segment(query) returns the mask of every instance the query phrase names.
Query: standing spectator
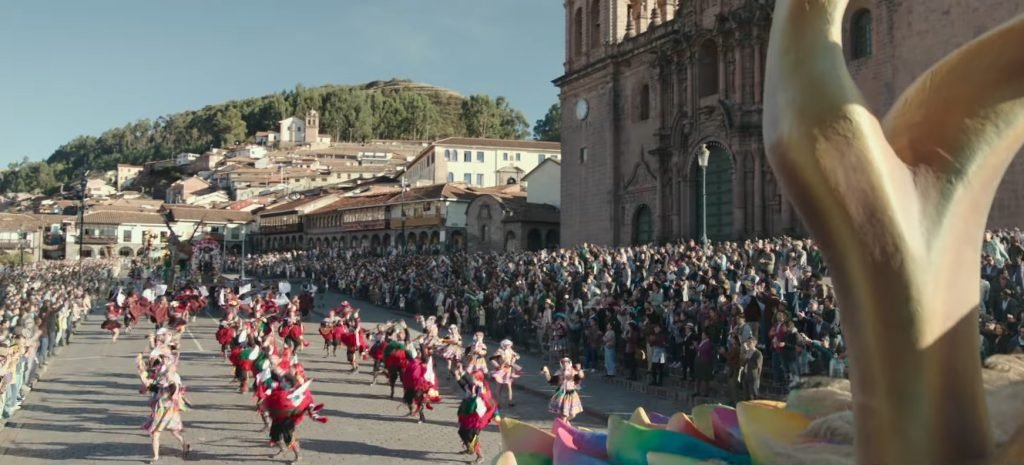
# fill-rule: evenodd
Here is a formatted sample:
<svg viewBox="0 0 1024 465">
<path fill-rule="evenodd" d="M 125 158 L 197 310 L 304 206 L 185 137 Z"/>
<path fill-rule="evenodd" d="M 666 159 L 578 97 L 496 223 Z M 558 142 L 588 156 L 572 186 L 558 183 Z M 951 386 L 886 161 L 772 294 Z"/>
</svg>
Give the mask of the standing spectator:
<svg viewBox="0 0 1024 465">
<path fill-rule="evenodd" d="M 713 370 L 715 358 L 717 351 L 709 333 L 704 332 L 700 343 L 697 348 L 696 364 L 695 365 L 696 384 L 695 397 L 705 397 L 710 395 L 710 382 L 713 376 Z"/>
<path fill-rule="evenodd" d="M 652 379 L 649 385 L 656 386 L 663 386 L 664 372 L 666 360 L 666 353 L 667 339 L 660 324 L 653 324 L 652 334 L 648 338 L 648 343 L 650 347 L 650 358 Z"/>
<path fill-rule="evenodd" d="M 761 375 L 763 364 L 763 354 L 759 351 L 753 338 L 750 338 L 743 342 L 744 354 L 744 360 L 740 375 L 740 379 L 743 389 L 743 399 L 747 401 L 755 400 L 759 398 L 759 392 Z"/>
<path fill-rule="evenodd" d="M 614 377 L 616 373 L 615 371 L 616 351 L 616 334 L 610 322 L 606 327 L 607 328 L 602 339 L 604 350 L 604 360 L 606 373 L 606 377 Z"/>
</svg>

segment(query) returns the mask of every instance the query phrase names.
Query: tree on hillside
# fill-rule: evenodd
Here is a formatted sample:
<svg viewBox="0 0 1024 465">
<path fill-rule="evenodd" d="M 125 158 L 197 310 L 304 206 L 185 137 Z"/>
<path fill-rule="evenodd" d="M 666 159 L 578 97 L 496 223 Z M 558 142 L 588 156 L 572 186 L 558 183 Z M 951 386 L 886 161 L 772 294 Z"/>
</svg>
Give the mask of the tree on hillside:
<svg viewBox="0 0 1024 465">
<path fill-rule="evenodd" d="M 537 120 L 533 130 L 533 135 L 536 140 L 545 141 L 560 142 L 561 110 L 560 103 L 555 103 L 549 109 L 543 119 Z"/>
<path fill-rule="evenodd" d="M 225 147 L 243 141 L 247 138 L 246 129 L 246 125 L 242 118 L 241 112 L 236 107 L 228 107 L 217 111 L 213 115 L 210 125 L 212 134 L 218 146 Z"/>
</svg>

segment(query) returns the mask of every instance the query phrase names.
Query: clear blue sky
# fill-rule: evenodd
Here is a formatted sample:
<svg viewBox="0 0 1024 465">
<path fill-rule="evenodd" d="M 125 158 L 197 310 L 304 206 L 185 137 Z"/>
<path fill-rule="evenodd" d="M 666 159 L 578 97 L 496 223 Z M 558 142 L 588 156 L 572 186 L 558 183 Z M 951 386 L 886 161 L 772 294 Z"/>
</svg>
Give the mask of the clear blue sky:
<svg viewBox="0 0 1024 465">
<path fill-rule="evenodd" d="M 505 96 L 534 123 L 557 98 L 557 89 L 549 82 L 561 74 L 564 57 L 564 16 L 562 1 L 552 0 L 202 0 L 147 1 L 129 0 L 33 0 L 5 3 L 0 20 L 0 167 L 21 159 L 39 160 L 49 156 L 59 145 L 81 134 L 93 135 L 140 118 L 150 118 L 215 103 L 291 89 L 299 82 L 308 87 L 329 83 L 359 83 L 378 79 L 407 78 L 449 88 L 465 95 L 477 93 Z"/>
</svg>

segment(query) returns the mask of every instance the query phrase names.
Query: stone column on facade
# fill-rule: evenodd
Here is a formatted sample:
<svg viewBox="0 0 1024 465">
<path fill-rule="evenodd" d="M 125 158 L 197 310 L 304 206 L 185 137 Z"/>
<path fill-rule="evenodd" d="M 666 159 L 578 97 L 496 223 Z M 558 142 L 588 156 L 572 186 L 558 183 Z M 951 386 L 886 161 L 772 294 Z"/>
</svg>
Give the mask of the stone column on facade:
<svg viewBox="0 0 1024 465">
<path fill-rule="evenodd" d="M 739 103 L 742 99 L 742 71 L 743 67 L 742 62 L 742 47 L 739 41 L 736 41 L 731 51 L 734 57 L 733 82 L 733 93 L 731 97 L 734 102 Z"/>
<path fill-rule="evenodd" d="M 621 188 L 622 182 L 621 170 L 620 143 L 620 139 L 623 128 L 621 114 L 617 110 L 621 97 L 620 82 L 621 78 L 619 69 L 617 64 L 613 64 L 611 71 L 611 81 L 609 92 L 609 114 L 612 120 L 612 126 L 610 146 L 611 153 L 605 155 L 612 160 L 612 194 L 613 204 L 609 212 L 611 222 L 613 226 L 612 245 L 622 245 L 621 238 L 623 221 Z"/>
<path fill-rule="evenodd" d="M 780 184 L 780 189 L 781 223 L 781 232 L 787 234 L 791 233 L 793 220 L 793 210 L 792 205 L 789 201 L 788 197 Z"/>
<path fill-rule="evenodd" d="M 756 147 L 752 153 L 754 172 L 753 186 L 754 222 L 752 230 L 754 235 L 759 237 L 764 235 L 764 171 L 763 154 L 760 147 Z"/>
<path fill-rule="evenodd" d="M 732 178 L 733 226 L 733 237 L 738 238 L 744 236 L 746 232 L 745 223 L 746 214 L 745 216 L 746 206 L 744 201 L 745 197 L 745 185 L 744 180 L 745 166 L 747 162 L 744 157 L 740 156 L 733 152 L 734 163 L 733 167 Z M 733 147 L 739 147 L 738 142 Z"/>
<path fill-rule="evenodd" d="M 723 40 L 722 42 L 719 42 L 718 53 L 718 85 L 717 89 L 721 97 L 725 97 L 727 93 L 726 84 L 726 63 L 725 65 L 726 54 L 725 50 L 726 46 Z"/>
<path fill-rule="evenodd" d="M 760 104 L 762 101 L 762 78 L 763 73 L 762 50 L 763 44 L 759 37 L 754 41 L 754 66 L 753 95 L 755 104 Z"/>
</svg>

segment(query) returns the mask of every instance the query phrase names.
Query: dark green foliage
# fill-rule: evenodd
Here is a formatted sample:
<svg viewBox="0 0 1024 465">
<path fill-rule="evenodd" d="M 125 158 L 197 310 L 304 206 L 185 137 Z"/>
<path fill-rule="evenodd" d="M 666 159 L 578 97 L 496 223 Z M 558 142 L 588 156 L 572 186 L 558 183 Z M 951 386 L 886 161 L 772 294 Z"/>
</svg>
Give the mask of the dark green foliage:
<svg viewBox="0 0 1024 465">
<path fill-rule="evenodd" d="M 86 169 L 95 173 L 114 169 L 118 163 L 138 164 L 169 158 L 180 152 L 202 153 L 210 149 L 252 140 L 256 131 L 277 130 L 279 121 L 290 116 L 303 116 L 310 108 L 319 111 L 321 120 L 320 132 L 329 135 L 336 141 L 364 141 L 373 139 L 429 140 L 452 136 L 463 136 L 520 139 L 527 137 L 529 126 L 523 114 L 512 108 L 503 97 L 492 99 L 484 94 L 465 98 L 447 90 L 403 80 L 389 80 L 353 86 L 333 85 L 307 88 L 299 84 L 292 90 L 269 95 L 208 106 L 200 110 L 184 112 L 160 117 L 153 121 L 146 119 L 108 130 L 99 136 L 79 136 L 61 146 L 44 162 L 23 162 L 11 164 L 8 170 L 0 172 L 0 192 L 56 192 L 63 183 L 67 191 L 72 188 Z"/>
<path fill-rule="evenodd" d="M 560 103 L 556 103 L 551 106 L 543 119 L 537 121 L 533 130 L 535 140 L 556 142 L 560 142 L 560 129 L 562 117 Z"/>
</svg>

